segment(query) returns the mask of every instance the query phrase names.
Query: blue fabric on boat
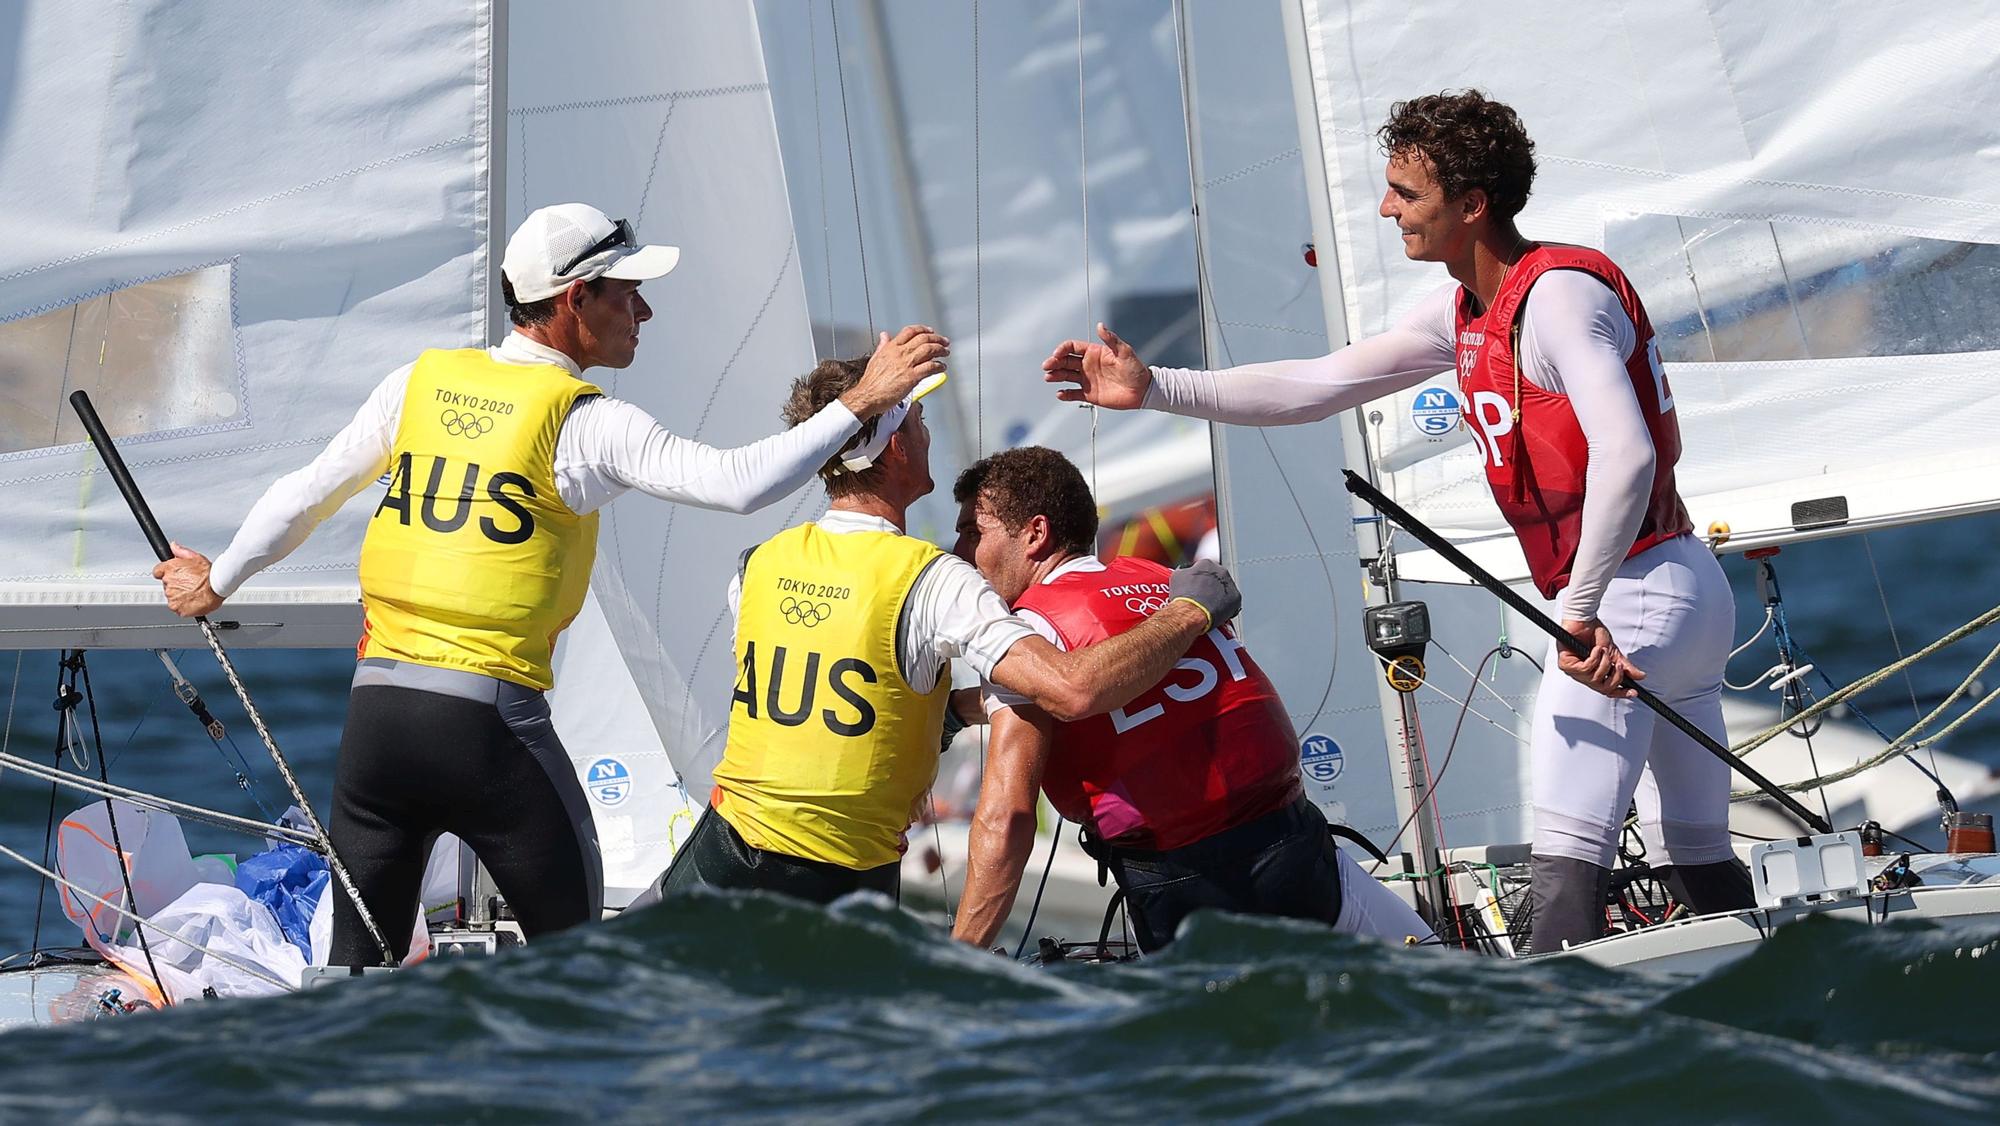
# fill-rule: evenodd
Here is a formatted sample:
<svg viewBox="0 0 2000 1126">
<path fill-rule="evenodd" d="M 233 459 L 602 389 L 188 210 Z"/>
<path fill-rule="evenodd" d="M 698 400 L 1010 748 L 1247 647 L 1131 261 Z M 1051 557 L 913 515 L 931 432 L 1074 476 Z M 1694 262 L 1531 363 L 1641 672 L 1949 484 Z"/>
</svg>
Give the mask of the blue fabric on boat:
<svg viewBox="0 0 2000 1126">
<path fill-rule="evenodd" d="M 263 904 L 271 911 L 286 938 L 311 958 L 310 924 L 318 901 L 330 880 L 330 869 L 322 856 L 296 844 L 283 844 L 246 858 L 237 865 L 234 885 L 252 900 Z"/>
</svg>

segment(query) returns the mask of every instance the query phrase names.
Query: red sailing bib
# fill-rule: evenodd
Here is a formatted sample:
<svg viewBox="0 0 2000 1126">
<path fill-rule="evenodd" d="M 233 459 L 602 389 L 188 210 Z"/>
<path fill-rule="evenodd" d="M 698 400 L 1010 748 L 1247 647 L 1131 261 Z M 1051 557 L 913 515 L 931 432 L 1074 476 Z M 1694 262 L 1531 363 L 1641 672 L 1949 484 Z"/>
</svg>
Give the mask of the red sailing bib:
<svg viewBox="0 0 2000 1126">
<path fill-rule="evenodd" d="M 1650 321 L 1641 301 L 1622 271 L 1602 253 L 1585 247 L 1538 243 L 1510 268 L 1491 307 L 1475 316 L 1470 292 L 1460 287 L 1455 305 L 1458 375 L 1465 420 L 1484 459 L 1487 478 L 1501 511 L 1518 536 L 1536 588 L 1550 599 L 1568 584 L 1579 537 L 1589 447 L 1567 396 L 1543 389 L 1516 370 L 1520 310 L 1534 282 L 1551 269 L 1586 271 L 1611 289 L 1634 324 L 1638 343 L 1626 366 L 1656 451 L 1656 465 L 1648 509 L 1626 558 L 1693 529 L 1675 486 L 1674 467 L 1682 451 L 1677 418 Z"/>
<path fill-rule="evenodd" d="M 1301 796 L 1297 736 L 1272 684 L 1225 625 L 1198 639 L 1168 676 L 1120 710 L 1057 726 L 1042 785 L 1054 807 L 1067 818 L 1090 826 L 1103 839 L 1135 849 L 1167 849 L 1189 844 L 1271 812 Z M 1071 651 L 1130 630 L 1169 600 L 1167 567 L 1130 557 L 1111 560 L 1102 572 L 1074 572 L 1028 590 L 1015 604 L 1045 616 Z"/>
</svg>

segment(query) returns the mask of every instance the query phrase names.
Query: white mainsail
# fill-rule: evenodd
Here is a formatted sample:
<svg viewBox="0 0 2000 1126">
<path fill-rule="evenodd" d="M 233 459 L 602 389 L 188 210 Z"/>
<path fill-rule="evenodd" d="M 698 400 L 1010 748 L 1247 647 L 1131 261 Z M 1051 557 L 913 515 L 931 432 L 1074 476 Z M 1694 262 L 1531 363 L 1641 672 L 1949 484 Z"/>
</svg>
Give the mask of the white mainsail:
<svg viewBox="0 0 2000 1126">
<path fill-rule="evenodd" d="M 199 645 L 161 603 L 146 546 L 64 401 L 78 387 L 91 391 L 168 535 L 213 555 L 266 486 L 315 455 L 383 376 L 427 347 L 476 345 L 505 328 L 495 269 L 507 233 L 531 207 L 579 198 L 631 219 L 646 237 L 684 247 L 681 269 L 647 288 L 655 313 L 633 368 L 591 374 L 610 393 L 643 405 L 674 432 L 729 447 L 774 431 L 785 385 L 812 365 L 810 336 L 755 20 L 748 2 L 599 5 L 587 20 L 549 6 L 496 3 L 228 8 L 147 3 L 120 9 L 115 36 L 94 4 L 38 3 L 23 22 L 0 135 L 0 365 L 8 372 L 0 402 L 0 634 L 11 648 Z M 703 799 L 724 720 L 732 660 L 723 591 L 738 552 L 798 518 L 817 498 L 805 493 L 748 519 L 630 497 L 605 510 L 592 599 L 562 650 L 555 716 L 598 814 L 612 897 L 657 875 Z M 252 579 L 219 613 L 229 645 L 350 647 L 360 632 L 356 559 L 373 493 L 337 511 L 288 559 Z M 283 67 L 243 66 L 246 42 L 286 61 Z"/>
<path fill-rule="evenodd" d="M 492 79 L 488 5 L 209 6 L 42 2 L 20 19 L 0 135 L 0 469 L 0 603 L 9 647 L 199 645 L 192 628 L 174 626 L 148 573 L 155 562 L 67 407 L 70 390 L 91 391 L 169 536 L 212 553 L 220 549 L 266 484 L 310 458 L 385 374 L 427 346 L 477 343 L 485 334 L 490 266 L 484 210 Z M 355 559 L 369 506 L 357 503 L 329 520 L 306 545 L 232 601 L 233 641 L 278 646 L 351 645 L 359 630 Z M 244 44 L 253 42 L 284 66 L 242 66 Z"/>
</svg>

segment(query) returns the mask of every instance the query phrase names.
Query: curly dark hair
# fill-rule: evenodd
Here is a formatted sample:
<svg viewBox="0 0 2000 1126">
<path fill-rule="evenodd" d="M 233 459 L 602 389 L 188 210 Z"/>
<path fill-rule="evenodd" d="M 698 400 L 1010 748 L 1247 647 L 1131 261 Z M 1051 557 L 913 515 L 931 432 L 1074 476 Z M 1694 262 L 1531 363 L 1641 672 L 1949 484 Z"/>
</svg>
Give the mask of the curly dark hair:
<svg viewBox="0 0 2000 1126">
<path fill-rule="evenodd" d="M 954 482 L 953 497 L 960 505 L 979 496 L 1010 533 L 1017 531 L 1036 515 L 1045 516 L 1049 522 L 1051 539 L 1059 548 L 1078 555 L 1093 551 L 1099 526 L 1098 508 L 1079 469 L 1062 454 L 1046 447 L 1033 446 L 1005 450 L 982 459 L 964 470 Z"/>
<path fill-rule="evenodd" d="M 811 418 L 859 382 L 872 356 L 871 352 L 852 359 L 833 358 L 821 361 L 811 372 L 795 381 L 781 413 L 787 427 L 794 427 Z M 880 416 L 864 421 L 858 433 L 817 471 L 831 499 L 872 491 L 880 479 L 879 465 L 859 472 L 846 471 L 841 464 L 842 457 L 870 440 L 875 433 Z"/>
<path fill-rule="evenodd" d="M 1477 88 L 1457 92 L 1445 91 L 1395 103 L 1377 135 L 1382 150 L 1386 155 L 1416 154 L 1429 162 L 1447 198 L 1455 198 L 1474 188 L 1484 189 L 1494 216 L 1510 223 L 1528 201 L 1536 169 L 1534 145 L 1513 108 L 1489 99 Z"/>
</svg>

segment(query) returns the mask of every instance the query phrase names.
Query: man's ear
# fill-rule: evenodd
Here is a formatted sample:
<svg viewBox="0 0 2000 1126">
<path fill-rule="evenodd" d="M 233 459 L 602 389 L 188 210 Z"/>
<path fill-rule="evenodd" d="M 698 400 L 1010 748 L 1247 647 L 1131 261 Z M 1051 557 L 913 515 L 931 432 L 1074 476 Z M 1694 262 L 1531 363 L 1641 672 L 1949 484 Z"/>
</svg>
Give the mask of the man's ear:
<svg viewBox="0 0 2000 1126">
<path fill-rule="evenodd" d="M 586 280 L 578 280 L 570 283 L 561 294 L 561 306 L 573 312 L 579 309 L 589 292 L 590 283 Z"/>
<path fill-rule="evenodd" d="M 1038 514 L 1030 518 L 1023 529 L 1023 542 L 1026 553 L 1030 559 L 1038 559 L 1050 553 L 1053 548 L 1053 543 L 1048 519 L 1046 515 Z"/>
<path fill-rule="evenodd" d="M 875 464 L 879 466 L 892 457 L 899 463 L 908 460 L 907 433 L 900 425 L 891 435 L 881 455 L 877 457 Z"/>
<path fill-rule="evenodd" d="M 1474 187 L 1467 190 L 1460 198 L 1463 222 L 1471 223 L 1490 215 L 1490 199 L 1483 188 Z"/>
</svg>

